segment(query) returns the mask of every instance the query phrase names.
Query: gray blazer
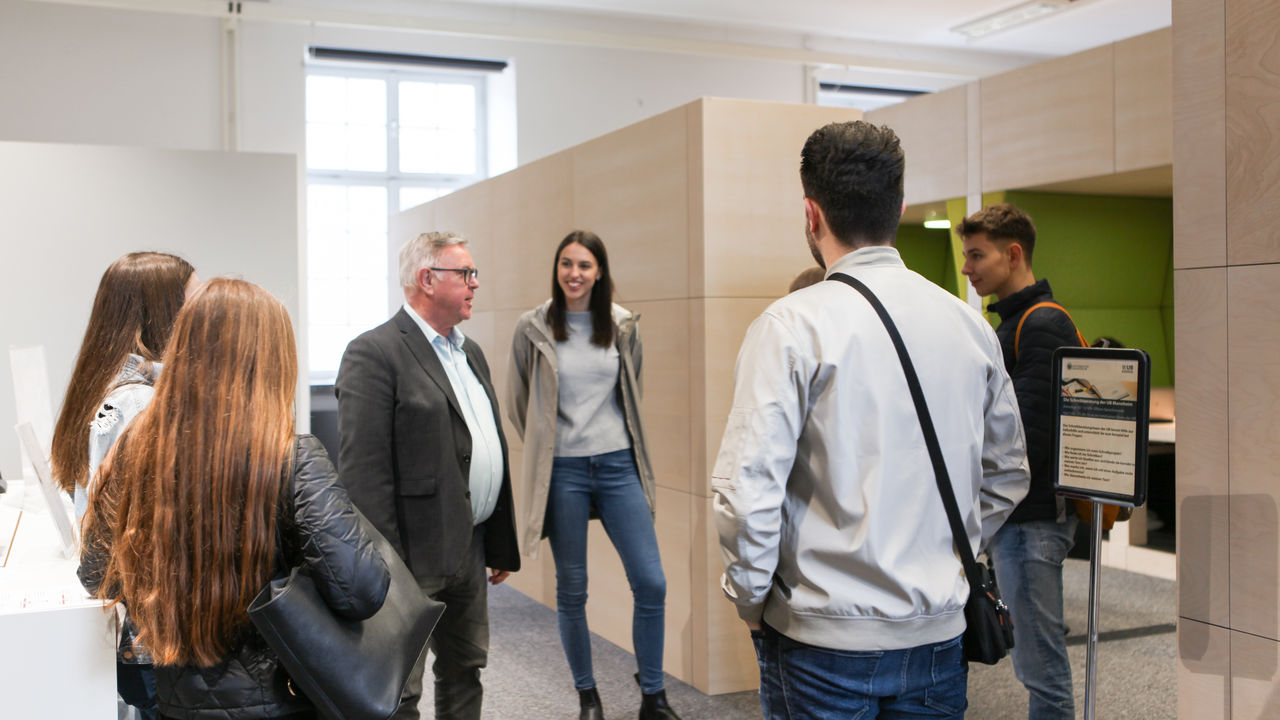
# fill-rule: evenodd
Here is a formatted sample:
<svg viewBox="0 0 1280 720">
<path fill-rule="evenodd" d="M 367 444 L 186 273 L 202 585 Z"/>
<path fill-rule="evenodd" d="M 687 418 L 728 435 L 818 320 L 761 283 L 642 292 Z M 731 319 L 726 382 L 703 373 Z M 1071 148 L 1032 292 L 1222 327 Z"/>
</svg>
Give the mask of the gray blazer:
<svg viewBox="0 0 1280 720">
<path fill-rule="evenodd" d="M 469 477 L 472 441 L 455 394 L 437 354 L 403 307 L 392 319 L 352 340 L 344 353 L 335 387 L 339 405 L 340 477 L 354 503 L 394 546 L 416 577 L 422 578 L 454 574 L 460 568 L 472 535 Z M 520 569 L 507 450 L 488 366 L 479 346 L 468 337 L 463 348 L 469 365 L 484 387 L 494 412 L 503 458 L 503 479 L 498 502 L 491 517 L 485 521 L 485 565 L 494 569 L 513 571 Z"/>
</svg>

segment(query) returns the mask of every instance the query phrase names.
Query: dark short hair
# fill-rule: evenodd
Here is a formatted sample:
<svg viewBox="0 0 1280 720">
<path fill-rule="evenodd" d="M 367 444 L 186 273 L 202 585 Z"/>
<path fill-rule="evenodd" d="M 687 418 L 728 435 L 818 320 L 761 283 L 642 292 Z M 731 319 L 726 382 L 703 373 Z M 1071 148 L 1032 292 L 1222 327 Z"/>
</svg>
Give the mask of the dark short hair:
<svg viewBox="0 0 1280 720">
<path fill-rule="evenodd" d="M 901 216 L 905 158 L 898 138 L 892 129 L 862 121 L 827 124 L 810 135 L 802 150 L 800 172 L 804 193 L 822 209 L 831 232 L 843 244 L 849 247 L 893 242 Z"/>
<path fill-rule="evenodd" d="M 1030 216 L 1012 204 L 1001 203 L 985 207 L 962 221 L 957 228 L 957 233 L 963 238 L 983 233 L 993 242 L 1015 242 L 1022 246 L 1026 264 L 1031 265 L 1035 242 L 1036 232 Z"/>
</svg>

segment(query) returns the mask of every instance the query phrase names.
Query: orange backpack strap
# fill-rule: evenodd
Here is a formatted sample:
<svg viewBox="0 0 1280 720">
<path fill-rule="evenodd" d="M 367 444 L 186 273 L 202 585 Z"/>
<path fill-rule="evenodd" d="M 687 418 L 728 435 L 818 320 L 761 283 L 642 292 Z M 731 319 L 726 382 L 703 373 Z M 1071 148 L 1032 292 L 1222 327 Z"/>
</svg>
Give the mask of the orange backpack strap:
<svg viewBox="0 0 1280 720">
<path fill-rule="evenodd" d="M 1081 347 L 1088 347 L 1089 344 L 1080 332 L 1070 315 L 1062 306 L 1054 302 L 1049 301 L 1045 301 L 1033 305 L 1026 310 L 1022 315 L 1018 323 L 1015 333 L 1015 359 L 1020 353 L 1020 338 L 1023 326 L 1030 314 L 1037 309 L 1043 307 L 1050 307 L 1055 308 L 1065 314 L 1072 323 L 1076 333 L 1077 339 Z"/>
</svg>

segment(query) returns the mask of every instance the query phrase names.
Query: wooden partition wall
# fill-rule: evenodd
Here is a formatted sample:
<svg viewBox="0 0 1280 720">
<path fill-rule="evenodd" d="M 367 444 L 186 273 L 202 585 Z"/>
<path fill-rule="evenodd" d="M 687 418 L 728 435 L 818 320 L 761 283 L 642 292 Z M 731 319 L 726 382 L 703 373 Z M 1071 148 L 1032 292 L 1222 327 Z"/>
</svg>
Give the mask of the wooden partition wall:
<svg viewBox="0 0 1280 720">
<path fill-rule="evenodd" d="M 664 663 L 666 671 L 710 694 L 755 688 L 759 673 L 746 629 L 719 589 L 721 563 L 711 514 L 709 476 L 731 402 L 733 364 L 747 325 L 773 300 L 784 294 L 794 274 L 813 264 L 805 243 L 798 166 L 801 147 L 811 131 L 826 123 L 860 118 L 856 110 L 704 98 L 394 216 L 390 228 L 394 247 L 425 230 L 454 230 L 468 237 L 480 277 L 474 317 L 459 328 L 483 347 L 504 403 L 512 332 L 519 315 L 549 297 L 556 245 L 571 229 L 595 230 L 606 243 L 620 303 L 639 313 L 644 348 L 643 413 L 657 481 L 657 532 L 668 585 Z M 591 630 L 630 650 L 631 597 L 623 569 L 599 523 L 592 523 L 589 546 L 590 597 L 587 610 Z M 550 608 L 555 606 L 554 569 L 545 540 L 539 554 L 508 582 Z M 521 468 L 521 443 L 507 423 L 511 468 Z"/>
<path fill-rule="evenodd" d="M 1280 3 L 1257 0 L 1174 0 L 1174 257 L 1179 424 L 1178 501 L 1179 553 L 1179 719 L 1188 720 L 1280 718 L 1280 470 L 1280 413 L 1280 235 L 1273 223 L 1280 196 L 1280 147 L 1275 130 L 1280 123 L 1280 75 L 1273 57 L 1280 35 Z"/>
</svg>

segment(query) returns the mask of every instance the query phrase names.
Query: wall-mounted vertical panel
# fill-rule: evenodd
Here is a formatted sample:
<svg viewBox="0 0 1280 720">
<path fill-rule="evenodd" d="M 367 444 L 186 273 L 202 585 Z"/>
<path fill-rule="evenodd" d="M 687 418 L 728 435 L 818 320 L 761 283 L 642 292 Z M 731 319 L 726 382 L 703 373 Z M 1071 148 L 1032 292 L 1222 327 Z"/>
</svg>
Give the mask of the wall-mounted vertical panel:
<svg viewBox="0 0 1280 720">
<path fill-rule="evenodd" d="M 1269 720 L 1280 716 L 1280 644 L 1272 639 L 1261 638 L 1245 633 L 1232 631 L 1230 642 L 1231 672 L 1230 691 L 1230 707 L 1232 720 Z"/>
<path fill-rule="evenodd" d="M 619 302 L 681 298 L 688 296 L 688 235 L 687 106 L 682 106 L 572 148 L 574 218 L 579 227 L 597 232 L 608 246 Z"/>
<path fill-rule="evenodd" d="M 1115 43 L 1115 172 L 1170 165 L 1172 159 L 1172 32 L 1168 28 Z"/>
<path fill-rule="evenodd" d="M 777 297 L 783 294 L 795 274 L 814 263 L 805 245 L 803 230 L 804 216 L 798 159 L 806 138 L 816 129 L 830 122 L 860 119 L 860 110 L 718 99 L 703 99 L 703 158 L 705 297 Z"/>
<path fill-rule="evenodd" d="M 490 181 L 497 204 L 490 218 L 491 242 L 502 251 L 489 254 L 482 270 L 480 303 L 486 307 L 515 310 L 528 310 L 549 297 L 555 248 L 564 236 L 574 228 L 574 195 L 566 190 L 572 186 L 572 159 L 569 152 L 562 152 L 496 177 Z"/>
<path fill-rule="evenodd" d="M 1224 31 L 1225 12 L 1224 0 L 1173 0 L 1173 66 L 1175 79 L 1173 93 L 1173 158 L 1175 235 L 1174 268 L 1220 266 L 1226 263 L 1226 99 Z"/>
<path fill-rule="evenodd" d="M 1026 187 L 1059 181 L 1108 174 L 1114 172 L 1114 53 L 1112 45 L 1106 46 L 1040 63 L 981 81 L 982 188 L 984 192 Z"/>
<path fill-rule="evenodd" d="M 1230 621 L 1229 588 L 1228 445 L 1228 357 L 1227 272 L 1225 268 L 1175 270 L 1175 351 L 1178 363 L 1177 389 L 1178 413 L 1177 503 L 1179 602 L 1179 616 L 1226 627 Z"/>
<path fill-rule="evenodd" d="M 1226 113 L 1227 147 L 1226 205 L 1230 232 L 1227 245 L 1227 257 L 1230 264 L 1280 262 L 1280 236 L 1275 227 L 1276 208 L 1280 205 L 1280 94 L 1280 66 L 1275 58 L 1280 46 L 1280 3 L 1263 0 L 1234 0 L 1226 4 Z"/>
<path fill-rule="evenodd" d="M 867 112 L 866 119 L 870 122 L 887 125 L 895 130 L 901 141 L 906 157 L 905 198 L 908 205 L 964 196 L 967 188 L 968 169 L 966 121 L 967 91 L 965 86 L 913 98 L 906 102 Z"/>
<path fill-rule="evenodd" d="M 1280 483 L 1276 481 L 1280 462 L 1280 415 L 1276 411 L 1276 400 L 1280 395 L 1280 295 L 1280 264 L 1227 268 L 1228 326 L 1229 423 L 1230 493 L 1230 622 L 1231 628 L 1275 640 L 1280 636 Z"/>
<path fill-rule="evenodd" d="M 1178 717 L 1190 720 L 1231 720 L 1231 633 L 1229 629 L 1183 619 L 1178 622 L 1179 658 L 1177 676 L 1178 700 Z"/>
</svg>

